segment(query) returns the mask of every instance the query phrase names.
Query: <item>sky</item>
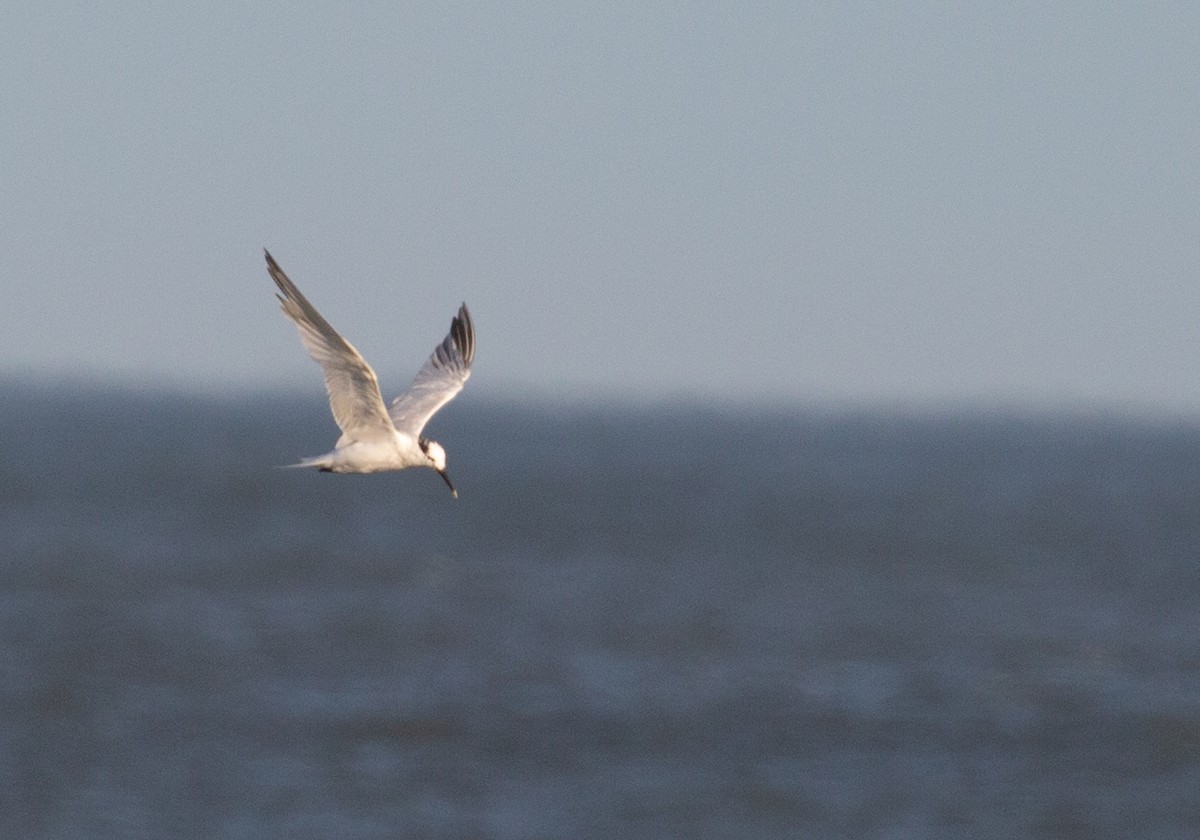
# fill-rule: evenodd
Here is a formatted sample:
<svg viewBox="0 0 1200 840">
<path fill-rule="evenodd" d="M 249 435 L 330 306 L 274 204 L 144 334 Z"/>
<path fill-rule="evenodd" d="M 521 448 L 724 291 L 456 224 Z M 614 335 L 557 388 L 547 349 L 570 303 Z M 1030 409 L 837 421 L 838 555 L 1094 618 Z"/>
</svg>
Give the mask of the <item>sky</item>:
<svg viewBox="0 0 1200 840">
<path fill-rule="evenodd" d="M 518 3 L 11 3 L 0 9 L 0 289 L 0 373 L 221 392 L 270 387 L 321 389 L 320 375 L 276 305 L 261 251 L 266 246 L 313 303 L 374 364 L 388 397 L 404 388 L 466 300 L 477 324 L 478 350 L 470 390 L 498 396 L 795 404 L 1115 406 L 1200 414 L 1200 5 L 1053 3 Z"/>
</svg>

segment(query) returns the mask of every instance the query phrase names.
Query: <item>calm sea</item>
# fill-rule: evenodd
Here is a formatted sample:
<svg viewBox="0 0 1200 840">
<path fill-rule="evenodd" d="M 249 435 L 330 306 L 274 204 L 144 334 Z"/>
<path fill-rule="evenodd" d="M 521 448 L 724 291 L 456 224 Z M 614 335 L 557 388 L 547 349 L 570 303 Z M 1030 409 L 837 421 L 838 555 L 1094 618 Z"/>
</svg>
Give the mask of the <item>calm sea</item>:
<svg viewBox="0 0 1200 840">
<path fill-rule="evenodd" d="M 1194 838 L 1200 835 L 1200 423 L 1073 416 L 781 411 L 741 415 L 697 407 L 553 409 L 461 397 L 429 430 L 446 445 L 459 501 L 430 470 L 352 478 L 274 468 L 329 447 L 336 433 L 318 394 L 197 400 L 94 389 L 75 391 L 7 384 L 0 402 L 0 836 L 16 838 L 860 838 Z"/>
</svg>

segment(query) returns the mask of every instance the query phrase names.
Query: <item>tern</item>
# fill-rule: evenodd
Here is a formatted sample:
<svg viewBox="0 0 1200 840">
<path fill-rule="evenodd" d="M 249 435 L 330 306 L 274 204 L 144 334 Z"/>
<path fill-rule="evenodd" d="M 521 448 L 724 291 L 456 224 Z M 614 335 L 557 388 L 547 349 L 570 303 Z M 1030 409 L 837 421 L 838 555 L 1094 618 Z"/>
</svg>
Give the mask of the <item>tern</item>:
<svg viewBox="0 0 1200 840">
<path fill-rule="evenodd" d="M 458 394 L 469 377 L 475 350 L 475 331 L 466 303 L 461 304 L 447 335 L 418 372 L 409 388 L 386 408 L 375 373 L 359 352 L 324 319 L 264 249 L 268 270 L 281 293 L 277 295 L 284 313 L 296 324 L 302 342 L 312 359 L 321 366 L 334 418 L 342 433 L 331 453 L 304 459 L 294 467 L 314 467 L 326 473 L 369 473 L 427 466 L 437 472 L 449 487 L 454 498 L 458 494 L 446 471 L 446 452 L 440 444 L 421 435 L 430 417 Z"/>
</svg>

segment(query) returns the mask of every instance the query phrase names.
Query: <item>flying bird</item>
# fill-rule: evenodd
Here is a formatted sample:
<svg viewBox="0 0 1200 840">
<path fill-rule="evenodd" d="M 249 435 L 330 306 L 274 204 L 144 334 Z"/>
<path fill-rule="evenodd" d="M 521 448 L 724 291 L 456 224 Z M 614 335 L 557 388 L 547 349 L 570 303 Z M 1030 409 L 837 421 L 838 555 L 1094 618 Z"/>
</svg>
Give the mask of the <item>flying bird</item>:
<svg viewBox="0 0 1200 840">
<path fill-rule="evenodd" d="M 294 467 L 314 467 L 326 473 L 366 473 L 400 470 L 411 467 L 430 467 L 442 477 L 456 499 L 458 494 L 446 471 L 446 452 L 439 443 L 422 435 L 423 428 L 438 410 L 457 395 L 469 377 L 475 350 L 475 332 L 469 311 L 463 302 L 452 321 L 448 334 L 417 373 L 409 389 L 386 407 L 374 371 L 356 349 L 323 318 L 264 249 L 268 270 L 281 293 L 277 295 L 284 313 L 296 324 L 301 339 L 311 358 L 321 366 L 334 418 L 342 433 L 331 453 L 304 459 Z"/>
</svg>

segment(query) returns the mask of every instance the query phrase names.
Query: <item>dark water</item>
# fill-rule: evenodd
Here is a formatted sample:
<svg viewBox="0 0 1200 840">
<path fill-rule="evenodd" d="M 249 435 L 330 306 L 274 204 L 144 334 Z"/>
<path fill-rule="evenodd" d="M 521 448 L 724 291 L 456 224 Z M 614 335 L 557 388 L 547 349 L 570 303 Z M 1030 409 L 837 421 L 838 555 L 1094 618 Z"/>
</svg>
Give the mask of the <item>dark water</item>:
<svg viewBox="0 0 1200 840">
<path fill-rule="evenodd" d="M 273 397 L 206 403 L 93 391 L 67 394 L 6 385 L 0 408 L 0 836 L 27 838 L 1194 838 L 1200 832 L 1200 429 L 1194 424 L 1082 418 L 776 413 L 742 417 L 694 408 L 552 411 L 462 398 L 435 423 L 462 498 L 455 502 L 432 471 L 350 478 L 271 468 L 327 449 L 334 432 L 322 405 Z"/>
</svg>

